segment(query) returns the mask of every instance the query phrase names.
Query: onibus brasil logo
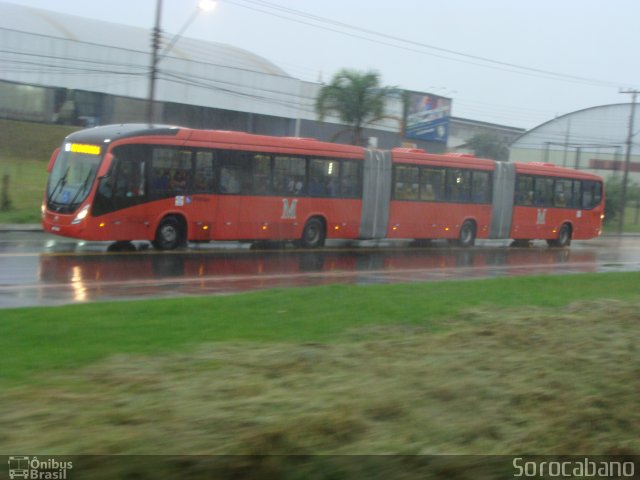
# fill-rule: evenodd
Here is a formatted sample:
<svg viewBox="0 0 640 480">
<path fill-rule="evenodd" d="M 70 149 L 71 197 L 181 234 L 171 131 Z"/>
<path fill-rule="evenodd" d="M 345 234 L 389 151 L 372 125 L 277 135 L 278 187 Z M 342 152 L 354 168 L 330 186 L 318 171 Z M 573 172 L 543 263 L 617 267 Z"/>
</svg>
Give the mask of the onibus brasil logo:
<svg viewBox="0 0 640 480">
<path fill-rule="evenodd" d="M 23 478 L 21 479 L 48 480 L 63 480 L 67 479 L 67 471 L 73 468 L 72 461 L 60 461 L 55 459 L 49 458 L 42 460 L 37 457 L 19 456 L 10 456 L 8 460 L 9 475 L 10 479 Z"/>
</svg>

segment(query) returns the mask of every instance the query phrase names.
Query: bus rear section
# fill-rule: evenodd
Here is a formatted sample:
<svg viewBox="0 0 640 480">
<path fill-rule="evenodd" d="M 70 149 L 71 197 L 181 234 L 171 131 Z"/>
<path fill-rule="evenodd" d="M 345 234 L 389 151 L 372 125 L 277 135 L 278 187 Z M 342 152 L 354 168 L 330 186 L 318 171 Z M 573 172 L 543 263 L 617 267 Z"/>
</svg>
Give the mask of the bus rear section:
<svg viewBox="0 0 640 480">
<path fill-rule="evenodd" d="M 601 235 L 604 215 L 604 193 L 603 182 L 600 177 L 585 172 L 558 167 L 550 164 L 532 163 L 514 163 L 513 198 L 513 210 L 510 238 L 522 241 L 538 239 L 546 240 L 550 246 L 568 246 L 573 239 L 578 240 L 590 239 Z"/>
</svg>

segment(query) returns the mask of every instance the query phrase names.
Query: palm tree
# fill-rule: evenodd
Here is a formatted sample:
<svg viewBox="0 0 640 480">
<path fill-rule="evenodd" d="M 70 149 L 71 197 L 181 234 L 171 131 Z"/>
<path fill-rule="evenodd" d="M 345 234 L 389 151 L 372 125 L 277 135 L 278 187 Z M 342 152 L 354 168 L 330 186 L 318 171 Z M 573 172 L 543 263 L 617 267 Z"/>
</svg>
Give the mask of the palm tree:
<svg viewBox="0 0 640 480">
<path fill-rule="evenodd" d="M 317 98 L 315 108 L 321 121 L 329 114 L 336 114 L 344 124 L 348 124 L 348 128 L 337 133 L 333 139 L 345 131 L 352 131 L 352 144 L 361 146 L 363 142 L 362 133 L 364 126 L 384 117 L 385 98 L 391 93 L 392 89 L 387 87 L 380 87 L 380 75 L 376 71 L 363 72 L 347 69 L 339 70 L 329 84 L 322 87 Z"/>
</svg>

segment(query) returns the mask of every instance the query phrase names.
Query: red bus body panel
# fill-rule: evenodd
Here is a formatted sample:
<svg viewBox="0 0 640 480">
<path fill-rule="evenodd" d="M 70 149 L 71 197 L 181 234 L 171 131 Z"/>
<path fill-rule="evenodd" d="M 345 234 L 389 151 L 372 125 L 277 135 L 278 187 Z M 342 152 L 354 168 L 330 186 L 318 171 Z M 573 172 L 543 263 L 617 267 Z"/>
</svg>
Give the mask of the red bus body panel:
<svg viewBox="0 0 640 480">
<path fill-rule="evenodd" d="M 389 224 L 387 234 L 388 238 L 443 239 L 454 239 L 459 237 L 460 229 L 463 223 L 468 220 L 474 221 L 477 226 L 477 238 L 488 238 L 492 212 L 491 204 L 452 203 L 444 202 L 404 201 L 392 199 L 390 205 Z M 429 154 L 421 150 L 409 149 L 393 149 L 393 165 L 408 165 L 465 168 L 492 172 L 495 168 L 493 161 L 466 156 L 462 157 L 454 156 Z"/>
</svg>

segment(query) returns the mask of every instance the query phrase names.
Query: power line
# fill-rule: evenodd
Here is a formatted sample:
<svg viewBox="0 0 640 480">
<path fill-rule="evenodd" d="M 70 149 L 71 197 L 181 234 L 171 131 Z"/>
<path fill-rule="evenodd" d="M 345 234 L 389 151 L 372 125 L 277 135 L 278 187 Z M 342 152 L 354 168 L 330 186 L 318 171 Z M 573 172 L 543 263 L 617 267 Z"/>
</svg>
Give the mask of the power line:
<svg viewBox="0 0 640 480">
<path fill-rule="evenodd" d="M 430 55 L 449 60 L 542 78 L 548 78 L 583 84 L 616 88 L 621 84 L 617 82 L 583 77 L 506 62 L 458 51 L 379 32 L 290 8 L 281 6 L 264 0 L 225 0 L 231 4 L 288 20 L 345 35 L 417 53 Z M 369 36 L 367 37 L 347 32 L 355 31 Z M 425 52 L 424 49 L 440 53 L 438 54 Z M 274 10 L 283 14 L 275 13 L 269 10 Z M 301 20 L 296 17 L 300 17 L 310 21 Z M 322 25 L 329 25 L 336 28 L 327 27 Z M 250 5 L 256 5 L 262 8 L 259 8 Z M 337 30 L 341 28 L 348 31 Z M 290 17 L 281 14 L 291 15 Z M 410 48 L 402 45 L 409 45 Z M 384 41 L 375 39 L 384 39 Z"/>
</svg>

